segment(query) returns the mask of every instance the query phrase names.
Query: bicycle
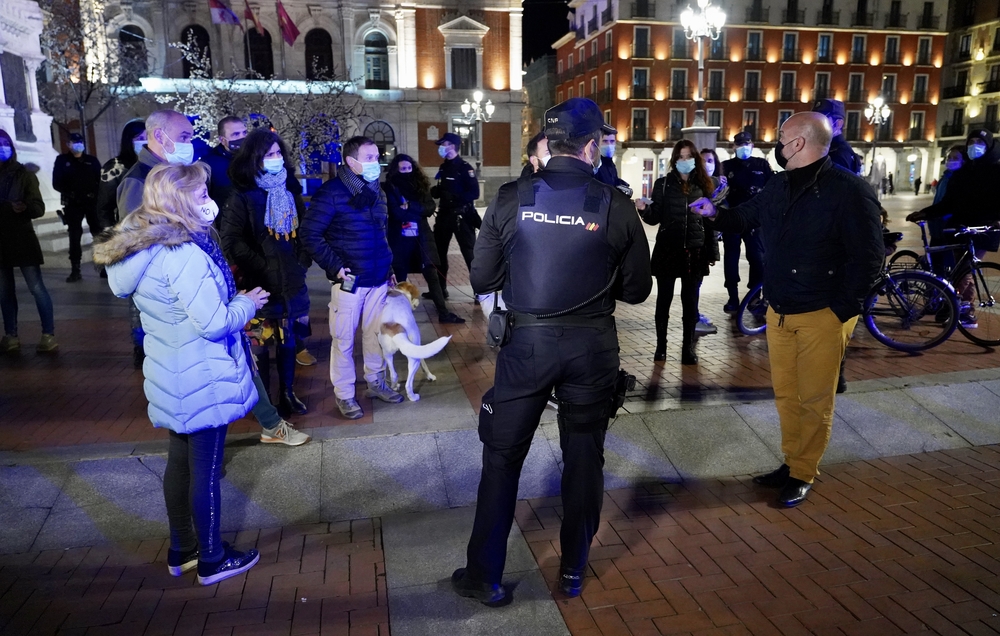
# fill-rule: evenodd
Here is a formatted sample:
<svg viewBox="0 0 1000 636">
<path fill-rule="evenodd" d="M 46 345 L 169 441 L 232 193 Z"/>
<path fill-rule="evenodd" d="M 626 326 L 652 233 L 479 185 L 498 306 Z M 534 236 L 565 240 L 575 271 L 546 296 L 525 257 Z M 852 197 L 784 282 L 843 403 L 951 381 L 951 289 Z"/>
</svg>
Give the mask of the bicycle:
<svg viewBox="0 0 1000 636">
<path fill-rule="evenodd" d="M 988 226 L 976 227 L 961 227 L 957 230 L 949 229 L 943 230 L 959 237 L 967 237 L 967 242 L 938 246 L 930 246 L 926 230 L 926 221 L 915 221 L 920 227 L 924 253 L 923 257 L 913 250 L 902 250 L 893 255 L 887 266 L 890 271 L 921 271 L 932 272 L 932 255 L 944 252 L 956 252 L 965 248 L 945 280 L 955 286 L 968 275 L 972 276 L 971 297 L 960 300 L 960 307 L 967 303 L 974 320 L 959 321 L 958 328 L 970 341 L 985 347 L 994 347 L 1000 345 L 1000 308 L 997 304 L 997 299 L 1000 295 L 1000 265 L 980 260 L 976 255 L 974 236 L 994 233 L 1000 230 Z"/>
<path fill-rule="evenodd" d="M 896 350 L 912 353 L 928 350 L 947 340 L 956 329 L 958 321 L 958 303 L 956 294 L 950 284 L 927 272 L 917 269 L 893 272 L 886 267 L 863 301 L 862 319 L 867 329 L 876 340 Z M 746 335 L 755 335 L 766 331 L 766 312 L 768 305 L 761 283 L 748 293 L 742 301 L 736 318 L 739 330 Z"/>
</svg>

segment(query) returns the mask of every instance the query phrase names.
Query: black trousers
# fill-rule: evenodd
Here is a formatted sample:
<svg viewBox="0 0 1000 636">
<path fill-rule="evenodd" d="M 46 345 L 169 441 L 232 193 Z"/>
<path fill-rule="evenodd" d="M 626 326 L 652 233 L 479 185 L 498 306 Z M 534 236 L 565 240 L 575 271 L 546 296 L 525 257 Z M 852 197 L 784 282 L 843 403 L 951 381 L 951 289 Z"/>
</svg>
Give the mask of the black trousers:
<svg viewBox="0 0 1000 636">
<path fill-rule="evenodd" d="M 724 232 L 723 237 L 724 253 L 723 257 L 724 265 L 725 286 L 729 291 L 731 296 L 739 297 L 740 268 L 741 242 L 745 249 L 746 256 L 750 267 L 747 291 L 751 290 L 763 280 L 763 248 L 757 232 L 736 233 Z"/>
<path fill-rule="evenodd" d="M 413 261 L 419 258 L 421 271 L 427 283 L 432 300 L 439 314 L 445 314 L 449 312 L 444 298 L 441 279 L 438 274 L 439 264 L 437 260 L 436 244 L 434 252 L 425 254 L 424 237 L 397 237 L 391 245 L 393 257 L 393 272 L 398 282 L 405 282 L 412 267 Z"/>
<path fill-rule="evenodd" d="M 83 233 L 82 224 L 86 218 L 92 236 L 99 234 L 102 230 L 95 207 L 65 207 L 63 212 L 69 237 L 69 258 L 74 269 L 79 269 L 82 256 L 81 242 Z"/>
<path fill-rule="evenodd" d="M 520 474 L 540 417 L 553 390 L 560 402 L 577 405 L 606 404 L 611 398 L 619 364 L 617 332 L 612 328 L 601 329 L 546 327 L 515 328 L 510 342 L 502 348 L 497 358 L 495 385 L 486 395 L 480 412 L 479 435 L 484 446 L 482 475 L 479 487 L 475 521 L 467 552 L 467 573 L 472 579 L 489 583 L 500 583 L 505 566 L 507 541 L 513 520 Z M 585 425 L 566 426 L 560 421 L 560 443 L 564 463 L 561 490 L 564 511 L 560 536 L 563 568 L 574 574 L 582 574 L 586 568 L 591 542 L 598 529 L 604 489 L 604 441 L 608 423 L 607 411 L 603 411 Z"/>
<path fill-rule="evenodd" d="M 453 212 L 447 212 L 438 212 L 436 223 L 434 230 L 434 235 L 440 261 L 441 286 L 443 290 L 447 288 L 447 276 L 449 268 L 448 261 L 448 252 L 453 235 L 456 239 L 467 266 L 470 270 L 476 238 L 476 230 L 464 215 L 460 216 Z"/>
<path fill-rule="evenodd" d="M 699 320 L 699 303 L 700 289 L 704 276 L 690 274 L 681 278 L 682 325 L 686 334 L 690 335 Z M 655 309 L 655 323 L 657 346 L 665 344 L 670 309 L 674 295 L 674 288 L 677 277 L 657 276 L 657 297 Z"/>
</svg>

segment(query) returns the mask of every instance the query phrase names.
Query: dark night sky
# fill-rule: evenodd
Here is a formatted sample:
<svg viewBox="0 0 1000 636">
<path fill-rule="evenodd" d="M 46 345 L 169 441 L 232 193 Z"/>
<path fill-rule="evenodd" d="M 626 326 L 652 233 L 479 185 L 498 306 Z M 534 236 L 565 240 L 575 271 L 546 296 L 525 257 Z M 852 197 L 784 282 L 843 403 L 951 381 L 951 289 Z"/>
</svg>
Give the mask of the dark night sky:
<svg viewBox="0 0 1000 636">
<path fill-rule="evenodd" d="M 527 63 L 552 51 L 551 44 L 568 32 L 568 22 L 566 18 L 569 11 L 566 0 L 523 0 L 524 11 L 523 24 L 523 61 Z"/>
</svg>

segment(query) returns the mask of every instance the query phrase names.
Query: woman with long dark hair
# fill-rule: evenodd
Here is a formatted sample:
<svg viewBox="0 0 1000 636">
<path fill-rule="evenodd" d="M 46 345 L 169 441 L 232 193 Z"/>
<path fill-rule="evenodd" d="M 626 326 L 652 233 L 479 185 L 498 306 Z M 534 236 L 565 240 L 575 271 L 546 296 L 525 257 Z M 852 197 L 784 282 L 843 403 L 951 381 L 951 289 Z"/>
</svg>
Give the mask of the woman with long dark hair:
<svg viewBox="0 0 1000 636">
<path fill-rule="evenodd" d="M 229 262 L 236 266 L 243 287 L 261 287 L 270 293 L 269 303 L 259 311 L 251 326 L 251 339 L 259 348 L 258 357 L 262 381 L 268 386 L 268 345 L 275 344 L 279 386 L 278 411 L 283 416 L 308 413 L 306 405 L 294 394 L 293 387 L 296 363 L 296 325 L 298 320 L 308 314 L 309 303 L 305 277 L 310 262 L 297 237 L 299 220 L 305 208 L 288 149 L 276 133 L 258 128 L 247 136 L 230 165 L 229 173 L 234 189 L 220 216 L 221 244 Z"/>
<path fill-rule="evenodd" d="M 439 259 L 432 232 L 427 219 L 435 212 L 435 203 L 430 194 L 430 182 L 416 161 L 407 154 L 398 154 L 390 162 L 383 188 L 386 194 L 389 219 L 388 228 L 388 242 L 393 255 L 393 272 L 397 281 L 404 282 L 411 271 L 422 272 L 428 285 L 430 297 L 438 310 L 439 322 L 457 324 L 466 321 L 448 310 L 438 274 L 439 268 Z M 410 268 L 415 264 L 415 270 Z"/>
<path fill-rule="evenodd" d="M 656 344 L 654 361 L 665 360 L 667 323 L 676 280 L 681 279 L 682 323 L 683 327 L 682 364 L 696 364 L 698 360 L 695 351 L 695 327 L 699 320 L 698 306 L 699 290 L 702 280 L 718 257 L 717 240 L 711 222 L 689 209 L 688 205 L 702 197 L 710 197 L 715 190 L 715 184 L 706 171 L 704 161 L 696 146 L 687 139 L 677 142 L 672 150 L 669 174 L 656 180 L 652 189 L 652 200 L 640 200 L 637 204 L 642 220 L 651 225 L 659 225 L 651 260 L 651 270 L 657 281 L 657 298 L 655 314 Z"/>
</svg>

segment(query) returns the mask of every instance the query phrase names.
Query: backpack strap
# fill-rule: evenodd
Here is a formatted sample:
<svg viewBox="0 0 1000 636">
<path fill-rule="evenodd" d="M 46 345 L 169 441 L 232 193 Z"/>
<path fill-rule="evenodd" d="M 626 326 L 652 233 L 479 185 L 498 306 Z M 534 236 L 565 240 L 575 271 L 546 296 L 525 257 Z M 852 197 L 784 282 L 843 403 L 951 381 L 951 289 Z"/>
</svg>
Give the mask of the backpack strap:
<svg viewBox="0 0 1000 636">
<path fill-rule="evenodd" d="M 520 176 L 517 180 L 517 186 L 519 206 L 521 207 L 532 206 L 535 202 L 535 194 L 530 176 Z"/>
</svg>

